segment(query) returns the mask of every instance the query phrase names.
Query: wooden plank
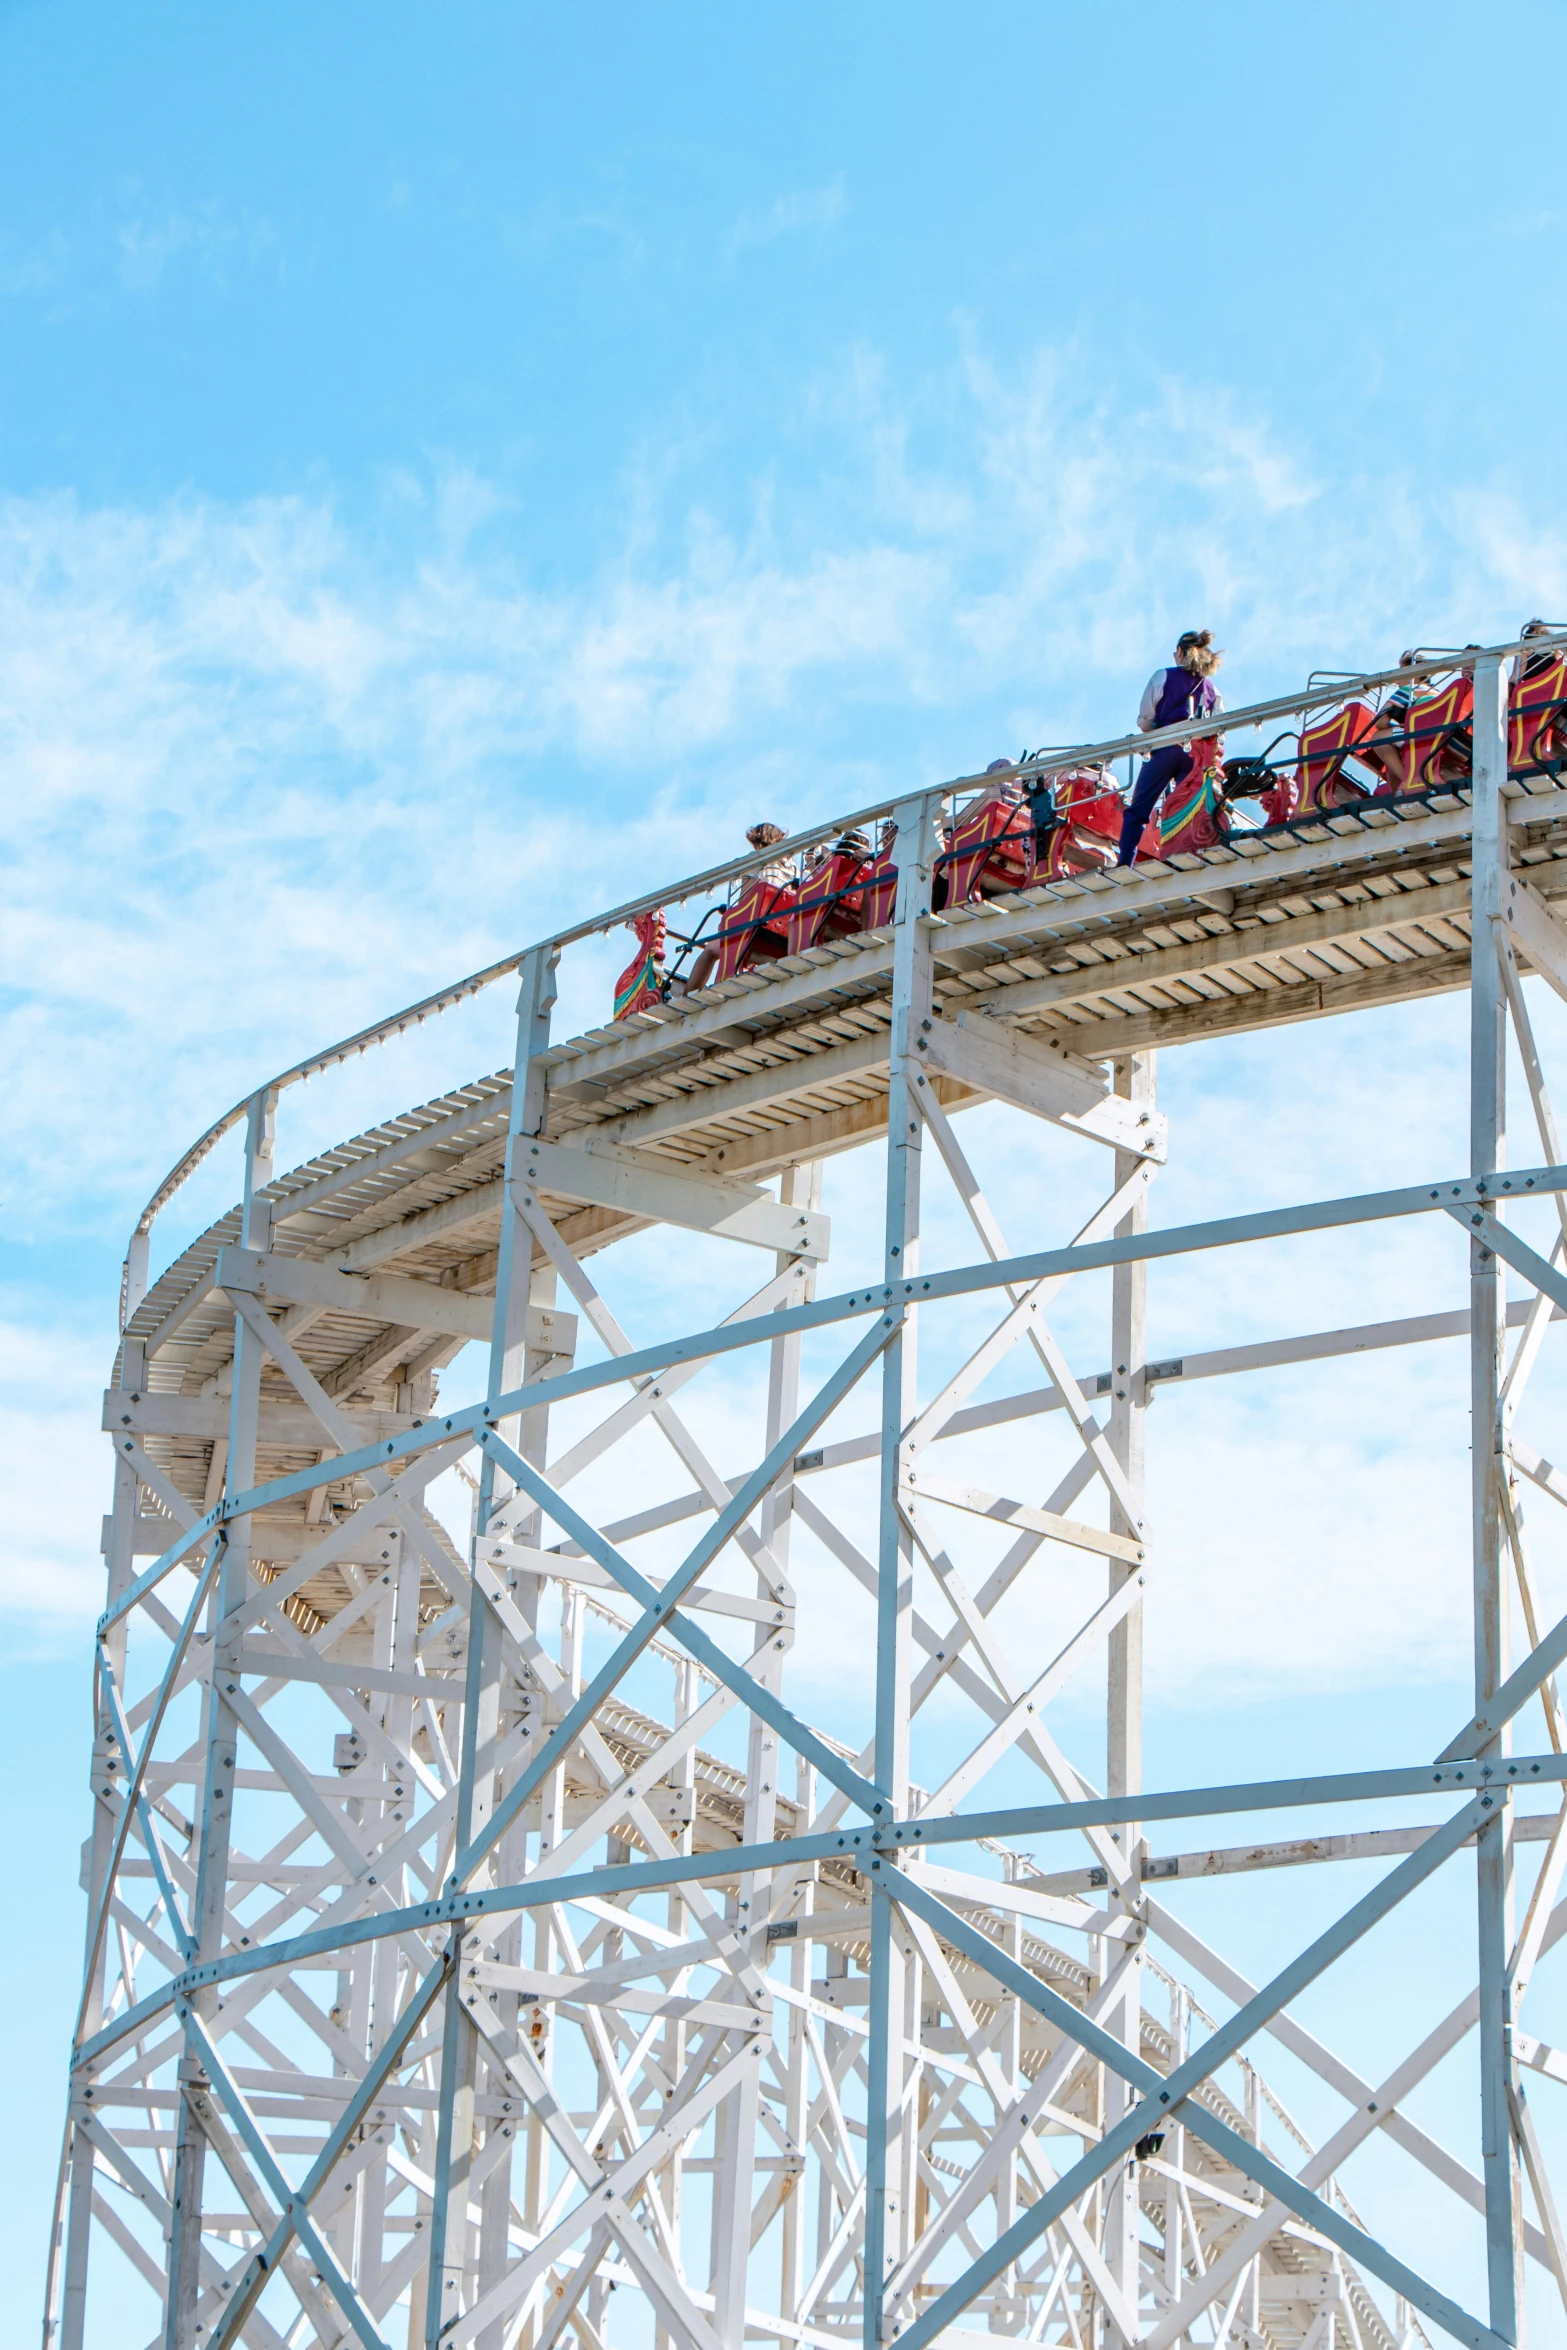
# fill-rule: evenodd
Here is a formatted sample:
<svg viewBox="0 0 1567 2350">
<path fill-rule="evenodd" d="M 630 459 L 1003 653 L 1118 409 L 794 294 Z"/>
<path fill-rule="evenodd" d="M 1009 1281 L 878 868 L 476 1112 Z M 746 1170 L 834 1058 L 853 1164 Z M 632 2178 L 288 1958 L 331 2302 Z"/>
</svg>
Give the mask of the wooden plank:
<svg viewBox="0 0 1567 2350">
<path fill-rule="evenodd" d="M 994 1002 L 995 1012 L 1007 1017 L 1199 974 L 1220 975 L 1324 942 L 1376 938 L 1435 917 L 1469 911 L 1469 884 L 1458 881 L 1408 890 L 1272 922 L 1255 921 L 1197 940 L 1084 964 L 1075 970 L 1004 988 Z"/>
<path fill-rule="evenodd" d="M 917 1498 L 943 1503 L 999 1524 L 1037 1533 L 1069 1546 L 1134 1565 L 1143 1564 L 1145 1553 L 1142 1542 L 996 1495 L 972 1485 L 946 1480 L 922 1467 L 909 1475 L 908 1483 Z"/>
<path fill-rule="evenodd" d="M 590 1133 L 594 1141 L 632 1147 L 684 1131 L 718 1117 L 730 1117 L 760 1106 L 775 1107 L 802 1093 L 888 1066 L 888 1031 L 879 1024 L 874 1032 L 821 1051 L 805 1053 L 770 1068 L 736 1074 L 696 1087 L 676 1098 L 576 1131 L 574 1141 Z"/>
<path fill-rule="evenodd" d="M 1081 1056 L 1106 1059 L 1153 1046 L 1159 1049 L 1372 1007 L 1399 1003 L 1459 989 L 1468 985 L 1470 957 L 1466 951 L 1386 967 L 1386 972 L 1352 979 L 1310 981 L 1203 1005 L 1141 1016 L 1064 1025 L 1059 1032 L 1064 1043 Z"/>
</svg>

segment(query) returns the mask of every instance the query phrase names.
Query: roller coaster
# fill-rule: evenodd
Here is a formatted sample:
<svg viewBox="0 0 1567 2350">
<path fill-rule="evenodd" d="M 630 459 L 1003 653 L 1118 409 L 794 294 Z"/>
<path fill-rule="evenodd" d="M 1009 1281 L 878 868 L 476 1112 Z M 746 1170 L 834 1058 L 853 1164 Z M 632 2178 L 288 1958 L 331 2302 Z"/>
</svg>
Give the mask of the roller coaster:
<svg viewBox="0 0 1567 2350">
<path fill-rule="evenodd" d="M 1440 2336 L 1497 2350 L 1567 2301 L 1567 2248 L 1532 2103 L 1566 2093 L 1567 2059 L 1533 2030 L 1567 1920 L 1567 1740 L 1556 1682 L 1567 1633 L 1540 1602 L 1524 1502 L 1567 1503 L 1567 1479 L 1521 1433 L 1529 1379 L 1567 1302 L 1567 1177 L 1525 980 L 1567 997 L 1567 636 L 1549 635 L 1344 678 L 1158 735 L 1048 752 L 842 817 L 547 938 L 260 1085 L 184 1153 L 131 1236 L 104 1424 L 115 1462 L 94 1662 L 86 1950 L 44 2324 L 49 2346 L 602 2350 L 1028 2341 L 1074 2350 L 1411 2350 Z M 1146 1415 L 1158 1388 L 1461 1339 L 1472 1425 L 1473 1710 L 1435 1757 L 1151 1790 L 1142 1769 Z M 1470 993 L 1470 1162 L 1408 1188 L 1158 1227 L 1149 1204 L 1169 1143 L 1154 1084 L 1158 1051 L 1461 990 Z M 1466 1259 L 1468 1308 L 1148 1361 L 1149 1267 L 1192 1254 L 1430 1218 Z M 281 1173 L 276 1128 L 292 1086 L 508 980 L 519 986 L 514 1060 Z M 1473 1988 L 1411 2044 L 1407 1987 L 1386 1981 L 1371 2069 L 1328 2047 L 1292 2005 L 1440 1872 L 1467 1916 Z M 1103 1201 L 1079 1228 L 1003 1233 L 960 1113 L 982 1103 L 1105 1169 Z M 658 1227 L 713 1281 L 759 1251 L 747 1295 L 704 1329 L 626 1330 L 591 1275 L 594 1256 Z M 1285 1868 L 1309 1876 L 1327 1921 L 1269 1981 L 1255 1984 L 1197 1928 L 1175 1884 L 1240 1881 L 1260 1909 Z M 826 1163 L 856 1151 L 885 1162 L 881 1249 L 851 1288 L 831 1282 Z M 1152 742 L 1192 745 L 1189 783 L 1129 868 L 1113 864 L 1117 769 Z M 631 924 L 639 949 L 603 1027 L 553 1036 L 559 965 Z M 156 1221 L 228 1135 L 243 1151 L 241 1200 L 152 1276 Z M 1421 2252 L 1352 2201 L 1339 2175 L 1370 2144 L 1392 2150 L 1439 2221 Z M 1068 1282 L 1109 1275 L 1103 1360 L 1073 1368 L 1049 1310 Z M 1455 2055 L 1471 2067 L 1472 2145 L 1452 2150 L 1422 2120 L 1421 2089 Z M 1509 1032 L 1540 1141 L 1534 1164 L 1504 1163 Z M 933 1184 L 949 1187 L 974 1238 L 957 1263 L 920 1249 Z M 1271 2045 L 1338 2115 L 1310 2134 L 1265 2070 Z M 822 1645 L 863 1644 L 858 1691 L 818 1714 Z M 443 1408 L 439 1376 L 470 1344 L 489 1349 L 481 1402 Z M 1070 1754 L 1058 1700 L 1096 1687 L 1102 1752 Z M 1014 1611 L 1045 1590 L 1069 1621 L 1045 1654 Z M 665 963 L 673 923 L 717 956 L 704 986 Z M 1332 1884 L 1347 1860 L 1379 1864 L 1347 1909 Z M 987 1487 L 1001 1428 L 1023 1491 Z"/>
</svg>

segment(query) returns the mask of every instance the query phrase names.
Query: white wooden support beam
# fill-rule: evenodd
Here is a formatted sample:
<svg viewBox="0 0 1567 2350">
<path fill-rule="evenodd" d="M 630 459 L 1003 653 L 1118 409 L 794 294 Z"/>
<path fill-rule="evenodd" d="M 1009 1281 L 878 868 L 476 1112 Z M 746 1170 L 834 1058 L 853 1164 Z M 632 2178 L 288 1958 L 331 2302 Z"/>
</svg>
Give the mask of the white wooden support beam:
<svg viewBox="0 0 1567 2350">
<path fill-rule="evenodd" d="M 1039 1117 L 1117 1149 L 1162 1162 L 1167 1150 L 1167 1121 L 1149 1104 L 1119 1097 L 1102 1071 L 1091 1063 L 1008 1031 L 982 1013 L 961 1013 L 954 1018 L 932 1017 L 915 1040 L 920 1065 L 961 1081 Z"/>
<path fill-rule="evenodd" d="M 1032 1507 L 960 1481 L 948 1480 L 922 1468 L 909 1472 L 908 1482 L 925 1501 L 939 1502 L 996 1523 L 1023 1530 L 1121 1562 L 1124 1569 L 1140 1568 L 1146 1555 L 1140 1537 L 1113 1533 L 1044 1509 Z"/>
<path fill-rule="evenodd" d="M 1145 1507 L 1147 1265 L 1133 1261 L 1112 1269 L 1111 1402 L 1107 1438 L 1133 1504 L 1129 1511 L 1111 1495 L 1110 1524 L 1125 1537 L 1141 1530 Z M 1143 1614 L 1140 1595 L 1145 1576 L 1111 1559 L 1108 1570 L 1109 1607 L 1125 1599 L 1125 1612 L 1109 1631 L 1106 1694 L 1106 1788 L 1114 1797 L 1136 1793 L 1143 1784 Z M 1109 1900 L 1114 1917 L 1108 1949 L 1118 1942 L 1127 1953 L 1122 1995 L 1105 2022 L 1134 2056 L 1142 2046 L 1142 1948 L 1145 1932 L 1135 1865 L 1131 1886 L 1120 1885 Z M 1135 2168 L 1127 2166 L 1106 2187 L 1104 2253 L 1120 2287 L 1136 2313 L 1140 2270 L 1140 2197 Z M 1155 1101 L 1155 1057 L 1152 1053 L 1117 1061 L 1112 1072 L 1117 1096 L 1149 1113 Z M 1125 2079 L 1109 2071 L 1104 2079 L 1105 2124 L 1113 2127 L 1129 2109 L 1132 2092 Z M 1118 1233 L 1128 1236 L 1148 1229 L 1147 1183 L 1135 1195 Z M 1142 1846 L 1136 1822 L 1127 1822 L 1120 1833 L 1120 1849 L 1132 1858 Z M 1116 1176 L 1120 1186 L 1139 1169 L 1135 1155 L 1117 1153 Z"/>
<path fill-rule="evenodd" d="M 230 1415 L 228 1400 L 218 1395 L 187 1396 L 121 1388 L 104 1391 L 101 1426 L 115 1438 L 130 1430 L 144 1436 L 221 1440 L 227 1438 Z M 320 1431 L 315 1414 L 302 1404 L 267 1399 L 258 1410 L 258 1441 L 263 1445 L 296 1447 L 312 1445 Z M 414 1415 L 358 1408 L 347 1412 L 361 1446 L 405 1434 L 414 1424 Z"/>
<path fill-rule="evenodd" d="M 1501 917 L 1532 967 L 1558 995 L 1567 1000 L 1567 929 L 1521 873 L 1509 871 L 1502 882 L 1500 900 Z"/>
<path fill-rule="evenodd" d="M 829 1253 L 830 1220 L 815 1210 L 785 1206 L 764 1189 L 720 1183 L 676 1170 L 644 1154 L 605 1147 L 573 1147 L 530 1138 L 518 1153 L 518 1183 L 522 1186 L 820 1263 Z"/>
<path fill-rule="evenodd" d="M 330 1266 L 298 1258 L 228 1247 L 219 1252 L 214 1283 L 231 1295 L 240 1290 L 270 1305 L 282 1302 L 316 1305 L 328 1310 L 488 1343 L 494 1314 L 493 1299 L 402 1276 L 343 1274 Z M 549 1309 L 529 1309 L 527 1331 L 528 1347 L 563 1355 L 575 1353 L 576 1317 Z"/>
<path fill-rule="evenodd" d="M 1477 1839 L 1480 2112 L 1490 2326 L 1503 2340 L 1516 2341 L 1521 2290 L 1520 2169 L 1510 2107 L 1512 2007 L 1508 1960 L 1515 1932 L 1510 1800 L 1504 1791 Z M 1471 1519 L 1475 1717 L 1485 1721 L 1507 1680 L 1508 1615 L 1502 1560 L 1501 1486 L 1504 1473 L 1505 1429 L 1500 1397 L 1504 1374 L 1505 1290 L 1498 1244 L 1516 1254 L 1497 1215 L 1470 1237 Z M 1507 680 L 1495 657 L 1475 663 L 1472 768 L 1471 938 L 1483 945 L 1516 905 L 1501 795 L 1507 771 Z M 1471 955 L 1470 1084 L 1471 1174 L 1488 1175 L 1506 1164 L 1506 1001 L 1500 957 L 1492 951 Z M 1476 1751 L 1477 1759 L 1495 1762 L 1511 1748 L 1506 1720 Z"/>
</svg>

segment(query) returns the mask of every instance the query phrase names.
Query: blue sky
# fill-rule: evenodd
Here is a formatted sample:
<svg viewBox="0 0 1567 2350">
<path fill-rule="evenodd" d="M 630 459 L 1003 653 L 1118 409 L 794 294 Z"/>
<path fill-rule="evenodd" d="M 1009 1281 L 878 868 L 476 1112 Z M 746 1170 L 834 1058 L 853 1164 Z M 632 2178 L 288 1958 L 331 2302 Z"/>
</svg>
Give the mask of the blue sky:
<svg viewBox="0 0 1567 2350">
<path fill-rule="evenodd" d="M 37 2272 L 67 1988 L 80 1937 L 73 1885 L 104 1466 L 95 1429 L 124 1233 L 157 1177 L 198 1127 L 272 1068 L 560 922 L 729 852 L 754 814 L 825 815 L 1028 746 L 1118 732 L 1180 626 L 1217 629 L 1232 703 L 1421 642 L 1500 638 L 1531 612 L 1567 613 L 1563 200 L 1550 126 L 1567 40 L 1559 8 L 1142 6 L 577 7 L 120 8 L 0 4 L 0 1006 L 8 1140 L 0 1175 L 10 1512 L 0 1580 L 9 1699 L 37 1754 L 38 1926 L 0 1961 L 45 2014 L 28 2062 L 38 2134 L 0 2154 L 19 2173 L 0 2210 L 19 2274 Z M 1462 1475 L 1461 1364 L 1428 1362 L 1399 1391 L 1307 1380 L 1228 1406 L 1238 1530 L 1218 1557 L 1191 1530 L 1219 1439 L 1213 1413 L 1189 1422 L 1165 1494 L 1170 1551 L 1209 1603 L 1169 1608 L 1169 1758 L 1219 1758 L 1236 1707 L 1277 1704 L 1306 1741 L 1425 1739 L 1461 1683 L 1462 1587 L 1428 1576 Z M 1176 1058 L 1164 1081 L 1178 1132 L 1167 1216 L 1227 1195 L 1288 1199 L 1461 1163 L 1460 1011 L 1452 1004 Z M 1419 1243 L 1173 1279 L 1158 1305 L 1173 1346 L 1459 1301 L 1459 1258 Z M 290 1101 L 285 1157 L 508 1056 L 499 999 Z M 1267 1526 L 1287 1430 L 1311 1427 L 1333 1527 L 1310 1566 Z M 1342 1620 L 1371 1593 L 1403 1693 L 1369 1732 Z M 613 955 L 571 975 L 567 1026 L 601 1016 Z M 654 1316 L 667 1270 L 626 1251 L 626 1312 Z M 1026 1225 L 1030 1172 L 995 1134 L 997 1194 Z M 1230 1642 L 1205 1712 L 1195 1620 Z M 194 1220 L 228 1204 L 233 1166 L 220 1159 L 190 1200 Z M 864 1202 L 844 1173 L 839 1211 L 850 1234 Z"/>
</svg>

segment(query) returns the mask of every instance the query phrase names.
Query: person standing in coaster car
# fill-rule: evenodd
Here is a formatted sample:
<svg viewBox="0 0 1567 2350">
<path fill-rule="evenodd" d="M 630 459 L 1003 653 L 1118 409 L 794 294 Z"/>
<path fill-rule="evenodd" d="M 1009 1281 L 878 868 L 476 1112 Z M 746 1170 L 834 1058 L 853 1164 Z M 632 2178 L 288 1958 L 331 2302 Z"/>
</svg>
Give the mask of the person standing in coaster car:
<svg viewBox="0 0 1567 2350">
<path fill-rule="evenodd" d="M 1213 647 L 1211 630 L 1188 630 L 1179 638 L 1174 665 L 1155 672 L 1145 688 L 1138 714 L 1139 731 L 1147 733 L 1219 712 L 1224 706 L 1211 680 L 1224 655 Z M 1165 790 L 1189 774 L 1193 762 L 1186 746 L 1170 745 L 1154 750 L 1142 766 L 1124 816 L 1117 863 L 1123 867 L 1132 865 L 1144 830 Z"/>
</svg>

